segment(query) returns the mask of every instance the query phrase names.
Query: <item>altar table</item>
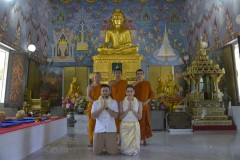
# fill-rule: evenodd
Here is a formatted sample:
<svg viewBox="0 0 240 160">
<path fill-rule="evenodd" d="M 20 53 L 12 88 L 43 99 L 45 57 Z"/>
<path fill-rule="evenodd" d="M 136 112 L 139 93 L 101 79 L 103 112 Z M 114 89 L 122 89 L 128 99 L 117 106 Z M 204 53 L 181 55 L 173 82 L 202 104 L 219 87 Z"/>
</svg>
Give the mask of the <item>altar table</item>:
<svg viewBox="0 0 240 160">
<path fill-rule="evenodd" d="M 52 118 L 46 121 L 42 122 L 37 122 L 19 125 L 7 128 L 0 128 L 0 160 L 18 160 L 22 159 L 26 157 L 32 153 L 42 148 L 46 145 L 67 134 L 67 122 L 66 117 L 61 117 L 63 118 Z"/>
</svg>

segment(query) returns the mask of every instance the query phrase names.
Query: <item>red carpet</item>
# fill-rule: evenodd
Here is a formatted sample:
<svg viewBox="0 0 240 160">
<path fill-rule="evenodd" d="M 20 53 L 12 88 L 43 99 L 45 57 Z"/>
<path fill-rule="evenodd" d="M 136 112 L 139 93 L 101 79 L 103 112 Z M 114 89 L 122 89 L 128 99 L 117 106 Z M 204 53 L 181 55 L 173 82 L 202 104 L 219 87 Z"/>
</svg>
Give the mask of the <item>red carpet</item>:
<svg viewBox="0 0 240 160">
<path fill-rule="evenodd" d="M 5 133 L 10 132 L 21 129 L 30 127 L 34 126 L 39 125 L 53 121 L 63 118 L 65 117 L 60 117 L 58 118 L 53 118 L 46 120 L 42 122 L 37 122 L 22 124 L 10 127 L 4 128 L 0 128 L 0 134 L 4 134 Z"/>
<path fill-rule="evenodd" d="M 234 125 L 225 125 L 223 126 L 192 126 L 192 129 L 195 130 L 236 130 L 236 126 Z"/>
</svg>

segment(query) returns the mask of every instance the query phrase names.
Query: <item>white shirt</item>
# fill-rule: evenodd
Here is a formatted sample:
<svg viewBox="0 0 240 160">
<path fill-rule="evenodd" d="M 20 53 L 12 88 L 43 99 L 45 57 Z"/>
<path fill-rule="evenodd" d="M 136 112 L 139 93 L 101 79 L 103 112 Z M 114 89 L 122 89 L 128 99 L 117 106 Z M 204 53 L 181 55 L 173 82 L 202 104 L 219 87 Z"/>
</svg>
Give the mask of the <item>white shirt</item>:
<svg viewBox="0 0 240 160">
<path fill-rule="evenodd" d="M 96 123 L 94 133 L 111 132 L 117 132 L 115 121 L 114 117 L 113 117 L 105 110 L 103 110 L 102 113 L 100 113 L 99 117 L 96 118 Z M 115 112 L 118 112 L 118 105 L 116 101 L 114 100 L 113 99 L 108 107 L 109 108 Z M 91 113 L 92 113 L 100 109 L 99 100 L 93 102 Z"/>
</svg>

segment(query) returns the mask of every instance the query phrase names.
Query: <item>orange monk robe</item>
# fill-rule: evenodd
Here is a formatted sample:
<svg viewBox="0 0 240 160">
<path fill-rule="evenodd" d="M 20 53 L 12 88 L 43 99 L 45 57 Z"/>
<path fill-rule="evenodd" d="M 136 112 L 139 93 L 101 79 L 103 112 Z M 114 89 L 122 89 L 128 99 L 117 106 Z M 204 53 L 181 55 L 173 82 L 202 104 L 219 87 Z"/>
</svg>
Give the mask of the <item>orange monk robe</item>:
<svg viewBox="0 0 240 160">
<path fill-rule="evenodd" d="M 111 86 L 111 90 L 112 98 L 117 101 L 118 105 L 123 99 L 124 101 L 124 99 L 126 95 L 126 87 L 128 84 L 126 80 L 121 80 Z M 119 133 L 120 129 L 120 125 L 121 121 L 119 118 L 119 115 L 115 120 L 117 129 L 117 133 Z"/>
<path fill-rule="evenodd" d="M 152 130 L 150 124 L 150 107 L 149 103 L 144 106 L 143 105 L 142 114 L 142 119 L 139 121 L 140 125 L 141 136 L 141 140 L 152 137 Z M 134 86 L 135 92 L 135 96 L 139 101 L 144 102 L 148 100 L 149 99 L 151 100 L 153 98 L 153 94 L 150 83 L 149 82 L 145 80 L 140 82 Z"/>
<path fill-rule="evenodd" d="M 88 130 L 89 142 L 92 143 L 93 141 L 93 136 L 95 125 L 96 120 L 91 117 L 91 111 L 93 102 L 91 102 L 89 101 L 87 109 L 88 121 Z M 99 85 L 94 87 L 90 90 L 90 97 L 95 100 L 96 100 L 100 97 L 101 93 L 101 84 L 97 84 Z"/>
</svg>

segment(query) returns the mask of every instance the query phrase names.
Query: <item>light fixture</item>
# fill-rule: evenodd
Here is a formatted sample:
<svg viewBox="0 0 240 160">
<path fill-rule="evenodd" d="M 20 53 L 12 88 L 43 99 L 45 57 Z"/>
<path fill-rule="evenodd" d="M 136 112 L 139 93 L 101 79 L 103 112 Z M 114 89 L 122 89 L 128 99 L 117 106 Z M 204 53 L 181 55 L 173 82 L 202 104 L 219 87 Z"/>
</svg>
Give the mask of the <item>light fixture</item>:
<svg viewBox="0 0 240 160">
<path fill-rule="evenodd" d="M 205 50 L 208 46 L 208 43 L 204 41 L 202 42 L 202 46 Z"/>
<path fill-rule="evenodd" d="M 186 64 L 188 64 L 189 59 L 189 55 L 185 52 L 182 54 L 184 54 L 183 58 Z"/>
<path fill-rule="evenodd" d="M 28 46 L 28 50 L 31 52 L 34 52 L 36 49 L 35 45 L 31 44 Z"/>
<path fill-rule="evenodd" d="M 53 61 L 53 59 L 51 58 L 47 58 L 46 60 L 49 65 L 49 67 L 50 67 Z"/>
<path fill-rule="evenodd" d="M 183 59 L 186 61 L 190 60 L 189 59 L 189 56 L 188 55 L 184 55 Z"/>
</svg>

